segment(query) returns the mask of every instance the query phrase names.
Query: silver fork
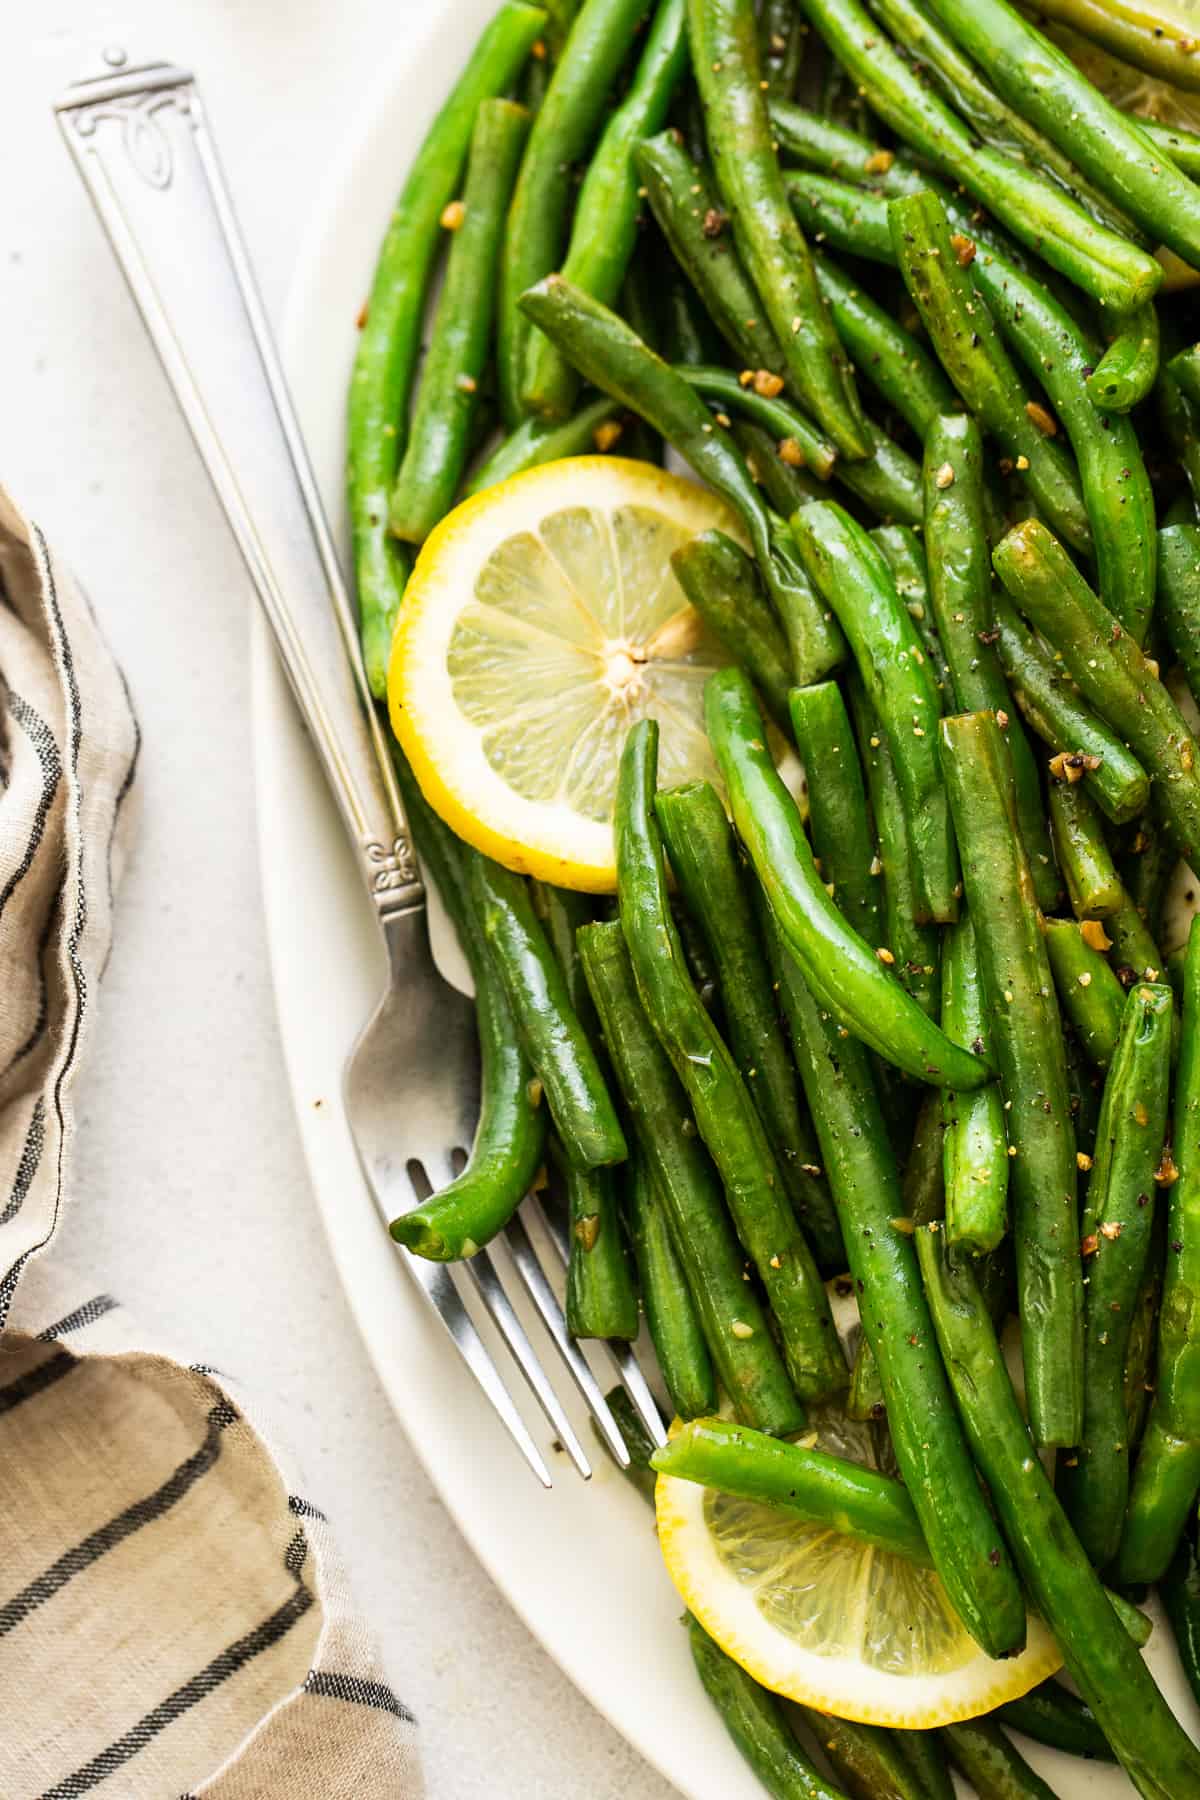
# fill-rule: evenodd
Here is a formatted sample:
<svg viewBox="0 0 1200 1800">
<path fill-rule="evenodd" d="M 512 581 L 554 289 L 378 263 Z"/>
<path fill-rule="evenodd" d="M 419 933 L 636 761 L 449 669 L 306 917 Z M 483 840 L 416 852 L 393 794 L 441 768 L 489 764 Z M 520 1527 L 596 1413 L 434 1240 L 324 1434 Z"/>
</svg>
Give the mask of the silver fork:
<svg viewBox="0 0 1200 1800">
<path fill-rule="evenodd" d="M 345 1109 L 366 1178 L 384 1223 L 454 1177 L 474 1132 L 479 1101 L 473 1005 L 438 974 L 429 946 L 424 891 L 380 721 L 369 697 L 353 614 L 332 540 L 195 83 L 189 72 L 160 63 L 126 70 L 123 52 L 113 51 L 106 74 L 72 88 L 56 106 L 59 123 L 120 263 L 246 563 L 355 853 L 388 952 L 389 986 L 349 1055 L 344 1076 Z M 574 1466 L 588 1478 L 589 1460 L 527 1334 L 494 1256 L 483 1250 L 468 1262 L 469 1290 L 461 1274 L 394 1247 L 535 1474 L 550 1488 L 548 1467 L 467 1307 L 472 1290 Z M 625 1465 L 629 1455 L 587 1358 L 570 1338 L 553 1284 L 520 1217 L 505 1233 L 507 1250 L 544 1335 L 552 1343 L 614 1456 Z M 622 1349 L 618 1370 L 649 1432 L 662 1441 L 661 1418 L 635 1358 Z"/>
</svg>

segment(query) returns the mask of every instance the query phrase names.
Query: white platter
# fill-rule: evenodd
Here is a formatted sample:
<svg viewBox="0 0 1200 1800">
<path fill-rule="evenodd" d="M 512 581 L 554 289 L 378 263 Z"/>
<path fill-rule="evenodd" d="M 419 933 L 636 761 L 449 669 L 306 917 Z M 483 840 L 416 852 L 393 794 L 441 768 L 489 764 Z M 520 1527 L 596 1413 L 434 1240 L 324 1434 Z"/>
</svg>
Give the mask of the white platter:
<svg viewBox="0 0 1200 1800">
<path fill-rule="evenodd" d="M 264 896 L 282 1038 L 303 1144 L 334 1259 L 365 1342 L 399 1419 L 449 1510 L 485 1568 L 553 1658 L 621 1732 L 690 1800 L 762 1800 L 762 1790 L 731 1745 L 695 1679 L 679 1618 L 681 1606 L 661 1567 L 647 1510 L 596 1450 L 594 1479 L 586 1485 L 549 1446 L 550 1434 L 531 1406 L 525 1415 L 553 1465 L 554 1491 L 542 1493 L 423 1305 L 381 1227 L 359 1172 L 340 1101 L 343 1057 L 381 989 L 384 969 L 367 903 L 266 635 L 256 618 L 253 632 L 256 777 Z M 285 361 L 321 488 L 335 526 L 342 527 L 343 402 L 353 353 L 355 318 L 369 285 L 376 249 L 405 169 L 494 0 L 431 0 L 417 23 L 405 7 L 401 52 L 353 120 L 314 217 L 292 290 L 284 336 Z M 1133 1792 L 1121 1774 L 1021 1744 L 1063 1800 L 1117 1800 Z M 1150 1657 L 1176 1703 L 1184 1704 L 1181 1675 L 1160 1629 Z"/>
</svg>

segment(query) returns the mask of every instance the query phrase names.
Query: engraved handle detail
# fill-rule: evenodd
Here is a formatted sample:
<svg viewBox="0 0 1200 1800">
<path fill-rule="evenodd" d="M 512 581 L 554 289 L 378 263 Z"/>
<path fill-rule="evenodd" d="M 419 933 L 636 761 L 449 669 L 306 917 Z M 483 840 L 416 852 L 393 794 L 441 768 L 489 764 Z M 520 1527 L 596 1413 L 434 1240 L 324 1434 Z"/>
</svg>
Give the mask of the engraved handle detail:
<svg viewBox="0 0 1200 1800">
<path fill-rule="evenodd" d="M 292 687 L 337 801 L 381 923 L 425 902 L 384 732 L 368 692 L 351 604 L 197 89 L 185 70 L 159 65 L 104 76 L 70 91 L 56 108 L 63 133 L 100 216 L 244 558 Z"/>
</svg>

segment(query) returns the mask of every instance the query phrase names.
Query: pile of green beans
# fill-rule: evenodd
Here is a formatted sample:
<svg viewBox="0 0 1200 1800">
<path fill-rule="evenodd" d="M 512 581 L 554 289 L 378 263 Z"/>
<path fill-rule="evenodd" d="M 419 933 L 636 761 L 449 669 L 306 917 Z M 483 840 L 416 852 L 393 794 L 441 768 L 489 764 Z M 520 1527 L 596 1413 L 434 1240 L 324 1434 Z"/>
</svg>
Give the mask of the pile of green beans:
<svg viewBox="0 0 1200 1800">
<path fill-rule="evenodd" d="M 609 450 L 662 462 L 671 452 L 730 504 L 733 522 L 671 546 L 670 580 L 689 621 L 726 655 L 703 689 L 711 780 L 659 785 L 657 699 L 640 700 L 613 740 L 615 895 L 583 897 L 531 880 L 459 843 L 397 760 L 418 851 L 445 900 L 476 984 L 482 1072 L 479 1133 L 462 1175 L 391 1224 L 408 1253 L 454 1263 L 496 1238 L 531 1187 L 562 1211 L 569 1248 L 563 1305 L 569 1333 L 628 1345 L 647 1329 L 679 1428 L 664 1449 L 630 1443 L 637 1480 L 686 1479 L 931 1568 L 986 1655 L 1018 1651 L 1032 1611 L 1054 1632 L 1080 1698 L 1052 1681 L 985 1718 L 907 1734 L 821 1717 L 768 1695 L 689 1618 L 696 1671 L 766 1792 L 790 1800 L 951 1800 L 954 1767 L 986 1798 L 1049 1795 L 1005 1732 L 1122 1765 L 1143 1800 L 1200 1800 L 1200 1764 L 1130 1641 L 1146 1622 L 1118 1591 L 1157 1584 L 1189 1678 L 1200 1694 L 1200 924 L 1183 944 L 1175 869 L 1200 862 L 1200 746 L 1187 693 L 1200 700 L 1200 326 L 1179 263 L 1200 275 L 1200 136 L 1120 111 L 1067 54 L 1087 39 L 1155 76 L 1200 90 L 1200 56 L 1154 8 L 1043 0 L 503 0 L 433 123 L 391 213 L 361 325 L 348 406 L 348 514 L 370 691 L 384 698 L 394 624 L 415 554 L 458 503 L 548 462 Z M 890 1434 L 897 1480 L 797 1443 L 814 1407 L 837 1408 Z M 825 1283 L 849 1274 L 861 1314 L 851 1374 Z M 1022 1403 L 997 1342 L 1011 1310 L 1020 1326 Z"/>
</svg>

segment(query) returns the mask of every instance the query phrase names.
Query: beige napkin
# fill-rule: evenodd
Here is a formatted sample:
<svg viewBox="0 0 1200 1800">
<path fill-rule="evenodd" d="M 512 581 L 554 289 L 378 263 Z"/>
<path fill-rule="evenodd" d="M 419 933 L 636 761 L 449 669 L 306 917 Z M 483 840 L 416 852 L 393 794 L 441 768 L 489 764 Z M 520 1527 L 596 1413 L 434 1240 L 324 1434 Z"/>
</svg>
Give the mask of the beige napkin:
<svg viewBox="0 0 1200 1800">
<path fill-rule="evenodd" d="M 412 1717 L 385 1681 L 370 1634 L 352 1605 L 329 1523 L 273 1439 L 260 1432 L 261 1408 L 233 1377 L 141 1335 L 93 1270 L 81 1274 L 48 1250 L 72 1187 L 72 1081 L 86 1044 L 110 939 L 113 899 L 134 809 L 140 736 L 123 681 L 80 589 L 0 488 L 0 1795 L 5 1800 L 69 1800 L 96 1792 L 126 1800 L 342 1800 L 414 1800 L 423 1793 Z"/>
</svg>

